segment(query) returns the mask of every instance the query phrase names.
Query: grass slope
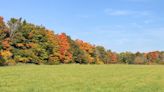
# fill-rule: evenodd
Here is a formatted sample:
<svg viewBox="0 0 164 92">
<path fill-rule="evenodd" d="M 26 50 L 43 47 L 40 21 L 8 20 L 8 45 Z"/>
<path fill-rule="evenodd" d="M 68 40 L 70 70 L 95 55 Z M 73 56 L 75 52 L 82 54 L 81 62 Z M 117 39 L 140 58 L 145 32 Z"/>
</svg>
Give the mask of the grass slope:
<svg viewBox="0 0 164 92">
<path fill-rule="evenodd" d="M 144 65 L 55 65 L 51 66 L 49 65 L 39 65 L 41 66 L 33 65 L 19 65 L 21 66 L 0 67 L 0 92 L 164 92 L 164 66 L 158 65 L 148 65 L 150 66 Z"/>
</svg>

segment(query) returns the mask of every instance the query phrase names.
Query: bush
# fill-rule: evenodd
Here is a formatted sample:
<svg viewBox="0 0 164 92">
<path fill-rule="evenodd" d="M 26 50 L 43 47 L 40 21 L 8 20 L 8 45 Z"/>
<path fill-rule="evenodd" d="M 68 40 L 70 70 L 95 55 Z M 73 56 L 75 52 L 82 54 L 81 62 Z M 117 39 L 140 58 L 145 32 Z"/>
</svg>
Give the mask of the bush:
<svg viewBox="0 0 164 92">
<path fill-rule="evenodd" d="M 9 64 L 11 66 L 12 65 L 16 65 L 16 62 L 12 59 L 11 59 L 6 62 L 8 66 Z"/>
<path fill-rule="evenodd" d="M 0 66 L 4 66 L 6 62 L 6 60 L 4 58 L 0 57 Z"/>
<path fill-rule="evenodd" d="M 60 64 L 59 58 L 57 57 L 49 57 L 47 64 L 54 65 Z"/>
</svg>

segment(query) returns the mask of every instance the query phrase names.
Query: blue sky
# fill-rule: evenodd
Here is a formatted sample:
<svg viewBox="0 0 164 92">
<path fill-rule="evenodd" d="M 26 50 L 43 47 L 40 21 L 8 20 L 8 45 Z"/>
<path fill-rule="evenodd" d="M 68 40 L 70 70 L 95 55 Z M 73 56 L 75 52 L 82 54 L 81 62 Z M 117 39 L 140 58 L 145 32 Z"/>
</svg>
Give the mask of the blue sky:
<svg viewBox="0 0 164 92">
<path fill-rule="evenodd" d="M 133 51 L 131 52 L 141 51 L 141 52 L 145 51 L 164 50 L 164 4 L 164 0 L 0 0 L 1 3 L 0 8 L 0 16 L 4 17 L 6 21 L 13 17 L 17 18 L 21 17 L 29 22 L 34 23 L 38 25 L 43 25 L 46 27 L 55 31 L 55 33 L 59 33 L 64 32 L 71 36 L 74 39 L 81 39 L 88 42 L 92 44 L 101 45 L 113 51 L 121 52 L 124 51 Z"/>
</svg>

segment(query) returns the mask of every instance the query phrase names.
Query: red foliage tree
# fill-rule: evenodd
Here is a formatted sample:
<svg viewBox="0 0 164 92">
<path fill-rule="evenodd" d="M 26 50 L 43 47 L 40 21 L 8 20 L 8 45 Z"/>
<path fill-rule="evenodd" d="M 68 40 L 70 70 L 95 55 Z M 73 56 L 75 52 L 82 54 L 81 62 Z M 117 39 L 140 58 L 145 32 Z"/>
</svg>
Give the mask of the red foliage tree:
<svg viewBox="0 0 164 92">
<path fill-rule="evenodd" d="M 59 45 L 60 51 L 59 49 L 60 53 L 60 59 L 62 63 L 68 63 L 72 61 L 72 55 L 70 51 L 70 45 L 68 41 L 67 35 L 64 33 L 60 33 L 62 34 L 57 35 L 59 43 Z"/>
<path fill-rule="evenodd" d="M 154 63 L 158 63 L 160 54 L 158 51 L 153 51 L 155 52 L 150 52 L 146 54 L 146 56 L 148 60 L 148 62 L 149 64 Z"/>
<path fill-rule="evenodd" d="M 93 57 L 95 46 L 92 45 L 88 43 L 81 40 L 76 40 L 76 42 L 80 48 L 82 50 L 83 50 L 88 63 L 93 63 L 94 61 L 94 57 Z"/>
<path fill-rule="evenodd" d="M 94 52 L 94 49 L 95 47 L 88 43 L 81 40 L 76 40 L 76 43 L 81 47 L 79 48 L 89 53 L 90 54 Z"/>
</svg>

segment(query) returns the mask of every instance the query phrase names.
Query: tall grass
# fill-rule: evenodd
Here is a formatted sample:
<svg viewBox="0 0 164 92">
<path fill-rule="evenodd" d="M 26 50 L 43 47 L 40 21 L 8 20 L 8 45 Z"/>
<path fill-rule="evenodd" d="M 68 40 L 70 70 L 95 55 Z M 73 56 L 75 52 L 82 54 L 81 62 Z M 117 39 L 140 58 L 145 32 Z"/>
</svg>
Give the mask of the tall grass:
<svg viewBox="0 0 164 92">
<path fill-rule="evenodd" d="M 54 66 L 46 65 L 17 65 L 19 66 L 0 67 L 0 92 L 164 92 L 164 66 L 158 65 L 148 65 L 150 66 L 144 65 L 52 65 Z"/>
</svg>

